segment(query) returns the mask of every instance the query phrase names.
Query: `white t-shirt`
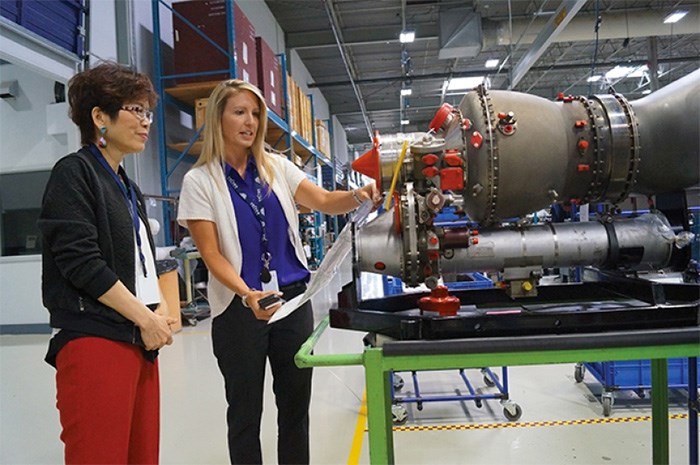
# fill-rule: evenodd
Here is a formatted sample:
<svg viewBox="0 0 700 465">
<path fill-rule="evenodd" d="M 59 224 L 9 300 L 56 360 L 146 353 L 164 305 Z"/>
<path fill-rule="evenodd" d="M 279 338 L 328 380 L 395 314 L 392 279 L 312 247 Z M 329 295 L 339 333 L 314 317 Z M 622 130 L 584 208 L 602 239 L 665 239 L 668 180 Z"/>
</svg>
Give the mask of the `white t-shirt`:
<svg viewBox="0 0 700 465">
<path fill-rule="evenodd" d="M 149 244 L 148 233 L 146 228 L 141 223 L 139 226 L 139 233 L 146 265 L 147 276 L 144 275 L 139 255 L 139 249 L 136 240 L 136 233 L 134 230 L 135 270 L 135 281 L 136 297 L 143 303 L 147 305 L 160 303 L 160 294 L 157 274 L 154 257 Z"/>
</svg>

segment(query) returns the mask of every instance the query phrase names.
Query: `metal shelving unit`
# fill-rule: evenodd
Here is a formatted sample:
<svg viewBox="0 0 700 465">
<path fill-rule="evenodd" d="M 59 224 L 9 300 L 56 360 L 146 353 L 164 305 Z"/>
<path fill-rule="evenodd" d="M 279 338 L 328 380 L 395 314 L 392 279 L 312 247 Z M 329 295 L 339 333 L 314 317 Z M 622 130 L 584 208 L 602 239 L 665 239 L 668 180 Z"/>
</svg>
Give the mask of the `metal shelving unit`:
<svg viewBox="0 0 700 465">
<path fill-rule="evenodd" d="M 160 102 L 156 109 L 155 116 L 158 137 L 161 192 L 164 197 L 171 197 L 178 190 L 169 188 L 168 180 L 180 163 L 185 162 L 193 163 L 202 145 L 199 139 L 202 128 L 197 128 L 194 135 L 186 142 L 167 144 L 166 106 L 172 106 L 194 117 L 194 103 L 196 99 L 208 97 L 218 81 L 168 86 L 177 78 L 226 73 L 230 76 L 236 76 L 236 62 L 234 50 L 222 48 L 163 0 L 151 0 L 153 21 L 154 83 Z M 228 57 L 228 69 L 209 71 L 199 73 L 165 74 L 162 61 L 161 26 L 160 16 L 162 8 L 176 15 L 212 46 Z M 300 155 L 305 165 L 312 160 L 315 168 L 319 161 L 330 165 L 330 160 L 315 147 L 315 132 L 311 143 L 290 129 L 288 104 L 284 104 L 284 117 L 277 116 L 273 111 L 268 111 L 268 130 L 266 136 L 267 143 L 275 149 L 286 153 L 291 152 Z M 235 42 L 235 33 L 233 0 L 225 0 L 226 12 L 227 40 L 230 48 Z M 172 213 L 170 209 L 165 209 L 163 215 L 164 224 L 170 225 Z M 170 245 L 173 241 L 170 229 L 164 228 L 165 242 Z M 280 63 L 283 74 L 286 78 L 286 59 L 283 53 L 280 57 Z M 283 78 L 283 101 L 288 102 L 287 80 Z"/>
</svg>

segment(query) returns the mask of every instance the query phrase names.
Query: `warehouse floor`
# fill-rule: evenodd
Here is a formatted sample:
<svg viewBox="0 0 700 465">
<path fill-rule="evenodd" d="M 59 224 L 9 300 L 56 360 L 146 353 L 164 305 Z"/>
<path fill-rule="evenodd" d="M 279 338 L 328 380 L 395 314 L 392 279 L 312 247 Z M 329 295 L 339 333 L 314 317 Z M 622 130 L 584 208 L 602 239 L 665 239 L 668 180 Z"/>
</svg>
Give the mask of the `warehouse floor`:
<svg viewBox="0 0 700 465">
<path fill-rule="evenodd" d="M 601 387 L 589 373 L 581 384 L 574 381 L 574 366 L 569 364 L 509 368 L 510 398 L 521 407 L 523 414 L 519 422 L 507 422 L 498 400 L 486 401 L 480 409 L 471 401 L 426 403 L 420 412 L 414 404 L 407 404 L 408 421 L 394 432 L 396 464 L 637 464 L 651 463 L 651 442 L 650 401 L 629 392 L 617 393 L 611 417 L 603 418 L 600 400 Z M 227 464 L 223 383 L 212 354 L 209 333 L 211 320 L 205 320 L 193 327 L 185 327 L 176 337 L 175 343 L 161 352 L 162 415 L 161 464 Z M 54 464 L 62 462 L 62 445 L 59 440 L 60 429 L 55 405 L 54 370 L 42 361 L 49 335 L 2 335 L 0 339 L 0 458 L 1 464 Z M 311 415 L 311 451 L 313 464 L 369 464 L 368 440 L 364 412 L 364 376 L 361 366 L 315 368 Z M 681 392 L 671 392 L 670 457 L 672 464 L 688 464 L 688 422 Z M 329 328 L 319 342 L 315 353 L 359 353 L 362 349 L 362 333 Z M 420 372 L 420 389 L 424 395 L 464 393 L 464 385 L 456 371 Z M 266 463 L 276 463 L 276 413 L 271 391 L 268 387 L 263 422 L 263 449 Z M 321 291 L 314 299 L 318 322 L 326 313 L 333 291 Z M 487 394 L 495 389 L 486 387 L 478 369 L 466 372 L 473 385 Z M 364 288 L 368 296 L 381 290 L 381 280 L 367 279 Z M 411 394 L 410 373 L 403 373 L 406 383 L 400 394 Z"/>
</svg>

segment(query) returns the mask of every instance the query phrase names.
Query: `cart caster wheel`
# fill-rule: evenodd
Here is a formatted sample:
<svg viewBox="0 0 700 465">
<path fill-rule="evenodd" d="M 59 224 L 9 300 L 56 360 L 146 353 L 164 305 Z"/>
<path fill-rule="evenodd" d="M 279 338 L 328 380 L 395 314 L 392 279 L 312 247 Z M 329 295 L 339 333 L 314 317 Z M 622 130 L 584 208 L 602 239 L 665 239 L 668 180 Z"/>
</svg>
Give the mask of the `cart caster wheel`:
<svg viewBox="0 0 700 465">
<path fill-rule="evenodd" d="M 507 420 L 512 421 L 516 421 L 520 419 L 522 415 L 522 410 L 519 405 L 514 403 L 509 406 L 504 407 L 503 413 Z"/>
<path fill-rule="evenodd" d="M 394 373 L 393 375 L 392 373 L 392 382 L 394 390 L 397 391 L 401 390 L 404 386 L 404 382 L 403 378 L 399 375 Z"/>
<path fill-rule="evenodd" d="M 407 418 L 407 412 L 406 408 L 402 405 L 398 404 L 394 404 L 391 406 L 392 420 L 393 424 L 402 424 L 406 422 Z"/>
<path fill-rule="evenodd" d="M 486 386 L 490 387 L 494 387 L 496 384 L 493 379 L 489 376 L 488 375 L 485 369 L 482 369 L 481 372 L 483 375 L 483 381 Z M 498 381 L 498 377 L 494 372 L 493 376 L 496 381 Z"/>
<path fill-rule="evenodd" d="M 603 411 L 603 415 L 606 417 L 609 417 L 611 413 L 613 404 L 614 402 L 612 395 L 603 395 L 602 399 L 601 399 Z"/>
<path fill-rule="evenodd" d="M 585 367 L 584 365 L 579 363 L 580 364 L 576 364 L 574 374 L 574 378 L 577 383 L 581 383 L 584 379 L 585 371 Z"/>
<path fill-rule="evenodd" d="M 483 405 L 481 400 L 480 399 L 476 399 L 475 402 L 476 407 L 478 408 L 482 408 L 482 404 Z"/>
</svg>

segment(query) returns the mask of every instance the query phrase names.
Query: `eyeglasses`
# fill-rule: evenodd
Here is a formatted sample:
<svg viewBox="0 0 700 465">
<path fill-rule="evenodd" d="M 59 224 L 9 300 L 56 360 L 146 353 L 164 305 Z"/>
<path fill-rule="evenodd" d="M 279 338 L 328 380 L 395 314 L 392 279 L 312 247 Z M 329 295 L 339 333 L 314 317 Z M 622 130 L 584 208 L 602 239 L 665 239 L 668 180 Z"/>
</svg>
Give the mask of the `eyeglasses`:
<svg viewBox="0 0 700 465">
<path fill-rule="evenodd" d="M 144 121 L 148 121 L 149 124 L 153 122 L 153 111 L 149 110 L 145 110 L 145 109 L 139 106 L 123 106 L 119 109 L 133 113 L 139 120 Z"/>
</svg>

